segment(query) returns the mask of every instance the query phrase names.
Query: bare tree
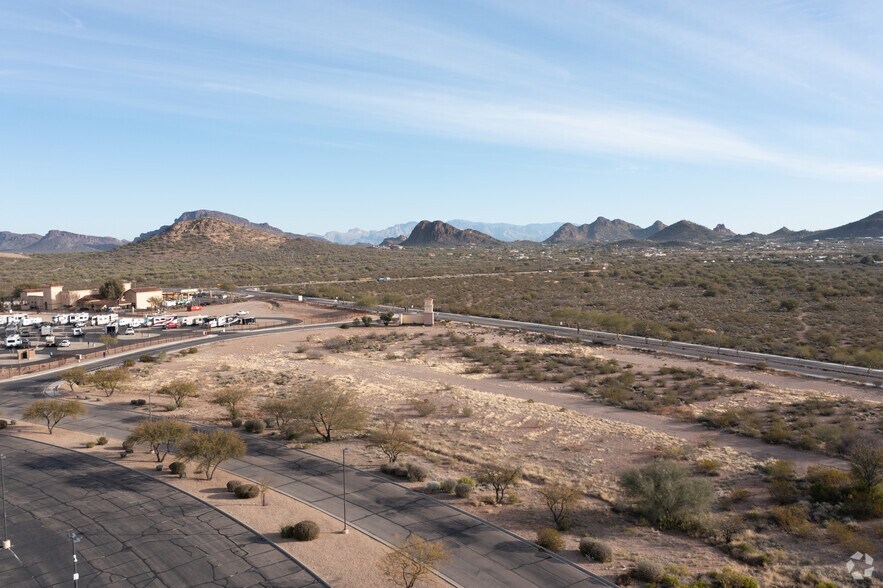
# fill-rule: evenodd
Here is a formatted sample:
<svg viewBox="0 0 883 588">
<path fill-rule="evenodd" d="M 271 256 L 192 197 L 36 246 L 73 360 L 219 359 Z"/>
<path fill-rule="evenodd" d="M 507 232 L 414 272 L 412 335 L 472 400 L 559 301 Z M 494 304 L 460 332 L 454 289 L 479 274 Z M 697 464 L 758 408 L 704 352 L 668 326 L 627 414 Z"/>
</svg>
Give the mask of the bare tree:
<svg viewBox="0 0 883 588">
<path fill-rule="evenodd" d="M 197 432 L 192 434 L 180 443 L 179 456 L 185 460 L 197 463 L 203 470 L 207 480 L 211 480 L 218 466 L 224 461 L 241 457 L 246 454 L 246 445 L 239 435 L 231 431 L 217 429 L 206 432 Z"/>
<path fill-rule="evenodd" d="M 568 513 L 578 500 L 580 494 L 578 490 L 572 486 L 566 484 L 555 483 L 540 487 L 539 491 L 551 513 L 557 528 L 561 531 L 565 531 L 569 528 L 570 524 Z"/>
<path fill-rule="evenodd" d="M 225 387 L 213 394 L 210 401 L 213 403 L 227 408 L 231 419 L 237 418 L 241 415 L 237 406 L 247 398 L 252 395 L 252 391 L 246 388 Z"/>
<path fill-rule="evenodd" d="M 130 373 L 124 368 L 109 369 L 100 370 L 90 375 L 88 379 L 88 383 L 103 391 L 107 397 L 111 397 L 116 391 L 122 388 L 125 383 L 130 379 Z"/>
<path fill-rule="evenodd" d="M 158 394 L 171 397 L 176 407 L 184 407 L 185 399 L 198 396 L 196 382 L 188 380 L 179 379 L 171 382 L 161 387 L 157 391 Z"/>
<path fill-rule="evenodd" d="M 23 419 L 30 422 L 37 423 L 45 422 L 50 435 L 52 433 L 55 426 L 63 419 L 67 417 L 75 418 L 86 413 L 85 406 L 76 401 L 55 399 L 41 399 L 33 402 L 26 407 L 23 412 Z"/>
<path fill-rule="evenodd" d="M 158 463 L 162 463 L 174 444 L 179 443 L 188 437 L 192 431 L 190 425 L 173 419 L 159 419 L 155 420 L 145 420 L 138 424 L 126 440 L 133 444 L 146 444 L 150 446 Z"/>
<path fill-rule="evenodd" d="M 297 396 L 300 408 L 301 417 L 310 423 L 316 432 L 327 442 L 332 441 L 334 431 L 341 430 L 357 431 L 363 428 L 367 418 L 366 410 L 358 402 L 358 395 L 353 392 L 343 391 L 332 381 L 326 380 L 320 380 L 306 384 Z"/>
<path fill-rule="evenodd" d="M 387 457 L 389 463 L 395 463 L 400 454 L 406 452 L 413 442 L 413 434 L 405 428 L 401 420 L 394 416 L 384 419 L 382 428 L 376 429 L 370 432 L 368 439 L 370 444 L 380 449 Z"/>
<path fill-rule="evenodd" d="M 417 535 L 412 534 L 391 552 L 383 556 L 379 564 L 380 570 L 393 584 L 407 588 L 412 588 L 429 575 L 434 567 L 450 558 L 450 554 L 440 541 L 430 542 Z"/>
<path fill-rule="evenodd" d="M 478 472 L 476 478 L 479 483 L 491 485 L 494 489 L 495 493 L 495 503 L 501 504 L 505 495 L 506 490 L 511 486 L 517 485 L 521 478 L 521 466 L 498 463 L 496 464 L 485 464 Z"/>
</svg>

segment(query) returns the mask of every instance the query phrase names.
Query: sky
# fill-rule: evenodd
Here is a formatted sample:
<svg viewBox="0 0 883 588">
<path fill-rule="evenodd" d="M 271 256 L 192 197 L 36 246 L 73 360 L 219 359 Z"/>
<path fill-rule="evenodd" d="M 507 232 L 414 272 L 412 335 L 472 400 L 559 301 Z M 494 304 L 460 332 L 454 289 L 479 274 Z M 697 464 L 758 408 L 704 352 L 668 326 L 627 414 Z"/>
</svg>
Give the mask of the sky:
<svg viewBox="0 0 883 588">
<path fill-rule="evenodd" d="M 831 228 L 883 209 L 883 5 L 880 1 L 746 0 L 742 1 L 442 0 L 423 1 L 167 0 L 0 1 L 0 230 L 41 233 L 54 229 L 127 238 L 169 223 L 183 211 L 209 207 L 299 233 L 382 228 L 405 221 L 462 218 L 487 222 L 590 222 L 598 216 L 620 218 L 645 226 L 659 219 L 669 224 L 685 218 L 711 226 L 721 223 L 738 232 Z"/>
</svg>

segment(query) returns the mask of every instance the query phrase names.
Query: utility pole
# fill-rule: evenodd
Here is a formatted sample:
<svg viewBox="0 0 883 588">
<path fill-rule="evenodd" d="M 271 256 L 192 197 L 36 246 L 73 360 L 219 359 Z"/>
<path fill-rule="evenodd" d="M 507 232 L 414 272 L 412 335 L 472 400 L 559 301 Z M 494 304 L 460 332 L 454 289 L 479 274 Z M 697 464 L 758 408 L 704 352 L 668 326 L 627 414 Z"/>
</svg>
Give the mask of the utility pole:
<svg viewBox="0 0 883 588">
<path fill-rule="evenodd" d="M 346 507 L 347 507 L 346 496 L 346 455 L 350 448 L 344 447 L 342 451 L 343 495 L 343 521 L 344 523 L 343 534 L 348 534 L 348 529 Z"/>
<path fill-rule="evenodd" d="M 5 494 L 5 480 L 3 468 L 3 463 L 6 458 L 5 454 L 0 454 L 0 492 L 2 492 L 2 504 L 3 526 L 3 536 L 2 547 L 4 550 L 11 549 L 11 540 L 9 539 L 7 525 L 7 518 Z"/>
</svg>

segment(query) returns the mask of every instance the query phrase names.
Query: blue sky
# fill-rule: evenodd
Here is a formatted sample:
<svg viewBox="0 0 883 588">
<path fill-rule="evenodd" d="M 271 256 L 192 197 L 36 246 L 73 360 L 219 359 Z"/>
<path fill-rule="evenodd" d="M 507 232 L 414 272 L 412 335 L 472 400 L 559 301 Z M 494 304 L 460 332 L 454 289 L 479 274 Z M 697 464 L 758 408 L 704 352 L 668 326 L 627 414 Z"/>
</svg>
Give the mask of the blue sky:
<svg viewBox="0 0 883 588">
<path fill-rule="evenodd" d="M 3 197 L 0 230 L 42 233 L 51 228 L 128 238 L 168 222 L 185 210 L 212 207 L 301 233 L 381 227 L 410 220 L 464 218 L 489 222 L 588 222 L 600 215 L 644 224 L 688 218 L 712 226 L 722 221 L 737 231 L 835 227 L 883 208 L 883 3 L 875 1 L 616 2 L 515 0 L 370 2 L 121 0 L 33 1 L 0 0 L 0 193 Z"/>
</svg>

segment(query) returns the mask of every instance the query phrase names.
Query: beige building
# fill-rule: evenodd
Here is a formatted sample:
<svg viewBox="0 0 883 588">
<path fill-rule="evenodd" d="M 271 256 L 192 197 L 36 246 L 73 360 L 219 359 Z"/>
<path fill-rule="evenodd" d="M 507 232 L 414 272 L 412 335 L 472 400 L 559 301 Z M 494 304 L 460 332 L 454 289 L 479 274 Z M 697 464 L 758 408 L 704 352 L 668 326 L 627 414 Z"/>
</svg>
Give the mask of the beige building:
<svg viewBox="0 0 883 588">
<path fill-rule="evenodd" d="M 135 310 L 143 310 L 151 308 L 152 304 L 149 302 L 151 298 L 163 298 L 163 291 L 159 288 L 130 288 L 124 293 L 123 298 L 124 302 L 131 305 Z"/>
<path fill-rule="evenodd" d="M 400 325 L 415 325 L 434 326 L 434 303 L 432 298 L 426 298 L 424 301 L 424 309 L 422 313 L 406 314 L 402 314 L 400 318 Z"/>
<path fill-rule="evenodd" d="M 75 306 L 76 302 L 82 298 L 97 294 L 97 290 L 87 289 L 81 290 L 65 291 L 61 285 L 49 285 L 40 289 L 28 291 L 24 293 L 23 302 L 26 307 L 41 311 L 51 311 L 58 310 Z"/>
</svg>

